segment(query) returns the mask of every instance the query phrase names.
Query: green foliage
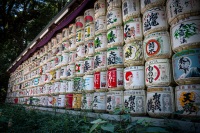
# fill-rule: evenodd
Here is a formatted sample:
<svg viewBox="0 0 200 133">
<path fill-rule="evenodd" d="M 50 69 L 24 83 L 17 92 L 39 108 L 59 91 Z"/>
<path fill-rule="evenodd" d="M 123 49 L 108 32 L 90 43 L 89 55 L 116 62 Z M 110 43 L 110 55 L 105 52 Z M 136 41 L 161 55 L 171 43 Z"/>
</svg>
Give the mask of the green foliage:
<svg viewBox="0 0 200 133">
<path fill-rule="evenodd" d="M 184 38 L 188 38 L 196 34 L 197 34 L 197 29 L 199 28 L 197 28 L 195 23 L 190 23 L 192 24 L 181 24 L 179 28 L 179 29 L 176 30 L 174 34 L 174 36 L 177 40 L 180 36 L 180 33 L 184 35 L 183 36 Z M 185 34 L 182 33 L 183 31 L 184 33 Z"/>
<path fill-rule="evenodd" d="M 10 105 L 0 105 L 0 132 L 8 132 L 19 133 L 23 132 L 30 133 L 47 133 L 52 132 L 52 133 L 56 132 L 69 133 L 169 133 L 173 132 L 180 133 L 179 126 L 176 122 L 169 119 L 165 119 L 164 122 L 165 127 L 155 126 L 154 121 L 150 118 L 146 118 L 136 119 L 129 114 L 124 111 L 129 109 L 123 109 L 117 108 L 113 113 L 119 115 L 120 119 L 116 121 L 113 121 L 100 118 L 100 116 L 96 120 L 86 117 L 87 112 L 82 112 L 78 115 L 72 115 L 67 112 L 63 114 L 56 113 L 52 113 L 37 111 L 34 107 L 28 106 L 26 108 L 21 105 L 12 106 Z"/>
<path fill-rule="evenodd" d="M 6 73 L 6 71 L 11 64 L 16 58 L 39 33 L 64 6 L 69 0 L 55 0 L 57 1 L 49 0 L 1 0 L 0 5 L 0 47 L 0 64 L 1 62 L 0 69 L 0 103 L 1 101 L 2 103 L 5 98 L 5 94 L 1 92 L 2 87 L 3 88 L 7 91 L 8 79 L 8 73 Z"/>
</svg>

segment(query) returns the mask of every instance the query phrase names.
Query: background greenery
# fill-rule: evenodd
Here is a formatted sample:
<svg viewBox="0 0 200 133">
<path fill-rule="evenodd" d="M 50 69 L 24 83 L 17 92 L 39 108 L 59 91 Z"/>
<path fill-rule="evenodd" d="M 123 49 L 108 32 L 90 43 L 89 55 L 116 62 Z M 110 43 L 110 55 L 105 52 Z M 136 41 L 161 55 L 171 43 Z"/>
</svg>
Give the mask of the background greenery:
<svg viewBox="0 0 200 133">
<path fill-rule="evenodd" d="M 0 103 L 4 101 L 7 88 L 8 81 L 9 75 L 6 71 L 8 68 L 17 57 L 27 46 L 51 20 L 65 5 L 69 0 L 0 0 Z"/>
<path fill-rule="evenodd" d="M 21 105 L 14 105 L 16 106 L 8 105 L 0 105 L 0 132 L 24 133 L 53 133 L 57 132 L 62 133 L 115 133 L 161 133 L 159 132 L 166 133 L 177 133 L 181 132 L 178 124 L 173 122 L 169 120 L 166 120 L 165 127 L 154 126 L 154 121 L 148 122 L 145 117 L 139 120 L 135 120 L 131 121 L 130 114 L 126 113 L 120 116 L 120 121 L 112 121 L 104 119 L 98 118 L 94 119 L 86 117 L 87 112 L 83 112 L 79 115 L 73 115 L 66 113 L 62 114 L 56 113 L 56 107 L 54 112 L 41 112 L 34 110 L 34 107 L 26 106 L 26 108 Z M 116 109 L 113 113 L 118 115 L 121 113 L 122 109 Z"/>
</svg>

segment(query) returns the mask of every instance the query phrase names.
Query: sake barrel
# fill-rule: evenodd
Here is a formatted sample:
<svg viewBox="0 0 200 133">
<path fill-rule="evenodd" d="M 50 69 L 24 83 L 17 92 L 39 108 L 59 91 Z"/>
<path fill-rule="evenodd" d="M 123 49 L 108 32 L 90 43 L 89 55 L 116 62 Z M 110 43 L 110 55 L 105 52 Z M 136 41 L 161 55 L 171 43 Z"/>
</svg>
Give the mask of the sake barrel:
<svg viewBox="0 0 200 133">
<path fill-rule="evenodd" d="M 69 39 L 69 51 L 75 51 L 76 49 L 76 37 L 73 37 Z"/>
<path fill-rule="evenodd" d="M 96 2 L 94 4 L 95 18 L 95 19 L 100 16 L 105 16 L 106 14 L 106 4 L 105 0 L 96 0 Z"/>
<path fill-rule="evenodd" d="M 69 52 L 69 49 L 70 45 L 69 40 L 66 40 L 62 42 L 63 52 L 64 53 L 65 52 Z"/>
<path fill-rule="evenodd" d="M 74 90 L 74 79 L 68 79 L 66 82 L 66 93 L 72 93 Z"/>
<path fill-rule="evenodd" d="M 54 61 L 55 61 L 55 67 L 56 69 L 60 68 L 62 64 L 61 63 L 62 57 L 63 56 L 60 55 L 56 56 L 56 57 Z"/>
<path fill-rule="evenodd" d="M 127 20 L 124 24 L 124 39 L 125 43 L 128 43 L 135 40 L 142 40 L 143 38 L 142 27 L 142 23 L 141 18 L 134 18 Z"/>
<path fill-rule="evenodd" d="M 121 26 L 115 26 L 117 27 L 113 27 L 107 31 L 107 40 L 108 42 L 107 47 L 119 46 L 123 46 L 124 41 L 123 38 L 123 27 Z"/>
<path fill-rule="evenodd" d="M 63 28 L 62 33 L 62 41 L 64 41 L 68 39 L 69 35 L 69 29 L 67 28 Z"/>
<path fill-rule="evenodd" d="M 123 68 L 109 68 L 107 72 L 107 82 L 108 90 L 123 90 L 124 88 L 123 74 L 124 72 Z"/>
<path fill-rule="evenodd" d="M 67 69 L 66 74 L 68 79 L 73 78 L 75 75 L 75 64 L 71 64 L 67 66 Z"/>
<path fill-rule="evenodd" d="M 57 43 L 60 44 L 62 41 L 62 33 L 58 33 L 56 36 Z"/>
<path fill-rule="evenodd" d="M 146 90 L 127 90 L 125 91 L 124 92 L 124 106 L 125 108 L 130 110 L 130 114 L 134 116 L 143 115 L 147 114 L 146 113 Z"/>
<path fill-rule="evenodd" d="M 86 75 L 83 77 L 84 83 L 83 91 L 87 92 L 85 93 L 90 92 L 94 92 L 95 91 L 94 88 L 94 75 Z"/>
<path fill-rule="evenodd" d="M 65 94 L 66 92 L 67 85 L 67 81 L 65 80 L 61 80 L 60 83 L 60 87 L 59 94 Z"/>
<path fill-rule="evenodd" d="M 75 62 L 76 55 L 76 51 L 72 51 L 70 52 L 69 53 L 69 59 L 68 60 L 69 64 L 74 64 Z"/>
<path fill-rule="evenodd" d="M 85 56 L 88 57 L 89 56 L 93 56 L 95 52 L 94 47 L 94 40 L 87 40 L 89 41 L 85 41 Z"/>
<path fill-rule="evenodd" d="M 77 32 L 76 35 L 76 46 L 77 46 L 84 43 L 84 38 L 85 40 L 84 35 L 84 29 L 79 29 L 81 30 L 75 31 Z"/>
<path fill-rule="evenodd" d="M 52 47 L 56 47 L 57 43 L 56 37 L 54 37 L 51 39 Z"/>
<path fill-rule="evenodd" d="M 147 86 L 169 86 L 173 82 L 172 78 L 171 61 L 168 59 L 156 59 L 148 61 L 145 64 L 145 81 Z"/>
<path fill-rule="evenodd" d="M 47 54 L 48 52 L 48 44 L 45 44 L 44 47 L 44 53 Z M 27 59 L 30 60 L 30 59 L 31 58 Z"/>
<path fill-rule="evenodd" d="M 107 64 L 108 68 L 111 67 L 122 67 L 124 66 L 123 61 L 123 50 L 122 46 L 117 46 L 107 49 Z"/>
<path fill-rule="evenodd" d="M 72 108 L 75 110 L 80 110 L 81 108 L 81 100 L 82 94 L 73 94 L 73 99 Z"/>
<path fill-rule="evenodd" d="M 126 90 L 131 89 L 145 89 L 144 73 L 144 66 L 130 66 L 132 67 L 128 67 L 124 69 L 124 87 Z"/>
<path fill-rule="evenodd" d="M 143 44 L 145 51 L 144 49 L 145 60 L 147 60 L 147 61 L 151 59 L 164 58 L 170 58 L 172 54 L 170 41 L 170 37 L 168 32 L 155 32 L 153 33 L 152 33 L 146 36 L 144 40 Z"/>
<path fill-rule="evenodd" d="M 41 97 L 40 101 L 41 99 L 40 103 L 41 101 L 41 106 L 45 106 L 44 107 L 48 106 L 48 96 L 41 96 Z M 47 97 L 47 101 L 46 99 Z"/>
<path fill-rule="evenodd" d="M 139 65 L 143 65 L 144 63 L 144 57 L 143 50 L 142 41 L 134 41 L 129 43 L 128 43 L 124 45 L 123 50 L 123 55 L 124 65 L 127 66 Z"/>
<path fill-rule="evenodd" d="M 146 102 L 147 109 L 147 113 L 152 117 L 167 117 L 171 115 L 175 111 L 174 100 L 174 92 L 172 87 L 168 86 L 169 87 L 149 87 L 147 90 L 147 104 Z"/>
<path fill-rule="evenodd" d="M 198 84 L 200 80 L 200 48 L 196 48 L 198 49 L 192 49 L 184 50 L 173 55 L 172 59 L 173 67 L 173 74 L 175 82 L 179 84 L 179 85 L 188 84 Z"/>
<path fill-rule="evenodd" d="M 59 94 L 60 88 L 60 84 L 61 86 L 60 82 L 54 82 L 54 93 L 55 95 Z"/>
<path fill-rule="evenodd" d="M 107 100 L 106 111 L 110 112 L 111 114 L 115 109 L 119 109 L 123 108 L 124 102 L 124 95 L 123 97 L 124 92 L 122 91 L 111 91 L 107 92 Z"/>
<path fill-rule="evenodd" d="M 172 44 L 172 48 L 174 52 L 180 52 L 180 51 L 192 48 L 200 48 L 200 24 L 199 26 L 200 20 L 200 16 L 190 16 L 190 17 L 183 19 L 182 19 L 176 23 L 174 23 L 171 27 L 171 34 L 172 40 L 171 38 Z"/>
<path fill-rule="evenodd" d="M 143 18 L 143 32 L 144 36 L 145 36 L 153 32 L 160 31 L 167 31 L 168 29 L 168 25 L 166 15 L 165 7 L 161 7 L 163 6 L 159 7 L 155 7 L 148 10 L 144 13 Z"/>
<path fill-rule="evenodd" d="M 66 99 L 66 109 L 72 109 L 73 97 L 73 93 L 70 93 L 65 95 Z"/>
<path fill-rule="evenodd" d="M 84 60 L 85 54 L 85 46 L 86 45 L 82 44 L 78 46 L 77 45 L 76 54 L 76 61 L 80 60 Z"/>
<path fill-rule="evenodd" d="M 114 8 L 121 8 L 121 0 L 107 0 L 107 10 L 112 10 Z"/>
<path fill-rule="evenodd" d="M 50 40 L 48 43 L 48 51 L 51 51 L 52 49 L 52 45 Z"/>
<path fill-rule="evenodd" d="M 66 79 L 67 77 L 67 66 L 62 66 L 60 72 L 60 79 Z"/>
<path fill-rule="evenodd" d="M 83 91 L 84 83 L 83 77 L 75 77 L 74 80 L 74 87 L 73 91 L 76 93 L 78 93 L 82 91 Z"/>
<path fill-rule="evenodd" d="M 94 67 L 95 71 L 106 70 L 107 68 L 107 53 L 105 52 L 96 52 L 94 58 Z"/>
<path fill-rule="evenodd" d="M 69 28 L 69 38 L 75 37 L 76 35 L 76 26 L 73 22 L 73 24 L 70 24 L 68 30 Z"/>
<path fill-rule="evenodd" d="M 52 96 L 48 96 L 48 105 L 49 107 L 53 106 L 53 97 Z"/>
<path fill-rule="evenodd" d="M 53 70 L 55 70 L 55 59 L 54 61 L 55 57 L 53 57 L 53 60 L 52 58 L 50 68 L 51 72 Z"/>
<path fill-rule="evenodd" d="M 104 32 L 107 32 L 107 25 L 106 16 L 100 16 L 96 18 L 95 21 L 95 35 L 97 35 Z"/>
<path fill-rule="evenodd" d="M 84 61 L 76 61 L 75 68 L 75 74 L 78 76 L 83 76 L 84 74 Z"/>
<path fill-rule="evenodd" d="M 95 52 L 104 51 L 107 49 L 107 38 L 106 33 L 101 33 L 95 36 L 94 44 L 95 48 Z"/>
<path fill-rule="evenodd" d="M 58 98 L 57 102 L 57 106 L 61 108 L 64 108 L 66 104 L 66 100 L 65 95 L 59 95 Z"/>
<path fill-rule="evenodd" d="M 165 5 L 166 0 L 141 0 L 141 11 L 143 15 L 145 11 L 151 8 L 159 6 Z"/>
<path fill-rule="evenodd" d="M 85 10 L 84 15 L 85 24 L 92 23 L 94 23 L 94 9 L 87 9 L 89 10 Z"/>
<path fill-rule="evenodd" d="M 78 16 L 77 18 L 76 16 L 75 22 L 76 26 L 76 30 L 84 29 L 85 24 L 84 17 L 85 16 Z"/>
<path fill-rule="evenodd" d="M 106 93 L 104 92 L 95 92 L 93 98 L 93 110 L 96 112 L 105 112 L 106 110 Z"/>
<path fill-rule="evenodd" d="M 81 110 L 86 110 L 91 111 L 93 106 L 93 93 L 85 93 L 87 94 L 82 94 L 81 105 Z"/>
<path fill-rule="evenodd" d="M 176 19 L 181 19 L 185 18 L 189 16 L 198 15 L 200 14 L 200 10 L 199 5 L 200 5 L 200 1 L 196 0 L 192 1 L 182 0 L 181 1 L 167 0 L 166 5 L 168 18 L 168 22 L 171 24 L 175 23 L 178 20 Z"/>
<path fill-rule="evenodd" d="M 87 74 L 93 74 L 94 70 L 94 57 L 87 57 L 86 59 L 85 57 L 84 64 L 84 73 Z"/>
<path fill-rule="evenodd" d="M 66 65 L 68 64 L 69 54 L 70 53 L 64 53 L 63 51 L 61 58 L 61 66 Z"/>
<path fill-rule="evenodd" d="M 60 77 L 61 69 L 57 69 L 56 72 L 56 81 L 60 80 Z"/>
<path fill-rule="evenodd" d="M 33 81 L 33 86 L 35 86 L 39 85 L 39 77 L 35 77 L 37 78 L 33 78 L 32 83 Z"/>
<path fill-rule="evenodd" d="M 95 72 L 94 75 L 94 88 L 96 92 L 106 91 L 107 87 L 107 71 L 97 71 L 99 72 Z"/>
<path fill-rule="evenodd" d="M 123 21 L 125 22 L 131 18 L 136 18 L 140 16 L 140 0 L 133 0 L 135 1 L 131 0 L 122 0 L 122 9 Z"/>
<path fill-rule="evenodd" d="M 85 38 L 84 36 L 85 41 L 87 41 L 95 38 L 95 30 L 94 23 L 89 23 L 85 25 L 85 29 L 84 32 Z"/>
<path fill-rule="evenodd" d="M 190 117 L 200 117 L 200 109 L 199 111 L 200 105 L 200 84 L 192 84 L 190 85 L 185 85 L 177 86 L 175 89 L 175 97 L 176 111 L 181 111 L 184 113 L 180 114 L 181 116 Z"/>
<path fill-rule="evenodd" d="M 122 17 L 121 8 L 115 8 L 111 10 L 108 10 L 107 13 L 107 29 L 109 29 L 115 26 L 119 26 L 122 25 Z"/>
</svg>

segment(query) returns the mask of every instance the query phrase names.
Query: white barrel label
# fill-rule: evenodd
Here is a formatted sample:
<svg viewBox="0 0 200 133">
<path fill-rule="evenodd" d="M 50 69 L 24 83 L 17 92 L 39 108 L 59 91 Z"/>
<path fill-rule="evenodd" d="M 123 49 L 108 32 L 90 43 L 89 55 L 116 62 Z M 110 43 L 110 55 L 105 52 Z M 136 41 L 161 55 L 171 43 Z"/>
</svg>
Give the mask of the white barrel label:
<svg viewBox="0 0 200 133">
<path fill-rule="evenodd" d="M 145 67 L 145 73 L 146 85 L 149 86 L 165 85 L 169 85 L 172 81 L 171 72 L 171 68 L 170 63 L 168 59 L 157 59 L 153 60 L 146 62 Z"/>
<path fill-rule="evenodd" d="M 156 33 L 152 33 L 145 37 L 144 43 L 145 53 L 145 59 L 147 59 L 153 57 L 159 56 L 159 58 L 166 58 L 171 56 L 171 51 L 170 38 L 168 32 L 154 32 Z"/>
<path fill-rule="evenodd" d="M 166 16 L 164 8 L 158 7 L 154 7 L 156 8 L 153 8 L 144 13 L 143 18 L 143 31 L 144 35 L 148 34 L 149 33 L 162 30 L 166 30 L 168 28 L 168 24 L 166 18 Z"/>
<path fill-rule="evenodd" d="M 174 92 L 172 87 L 157 87 L 153 88 L 148 88 L 147 91 L 147 113 L 151 116 L 163 116 L 172 114 L 174 111 Z"/>
<path fill-rule="evenodd" d="M 122 25 L 122 17 L 121 8 L 115 8 L 115 9 L 107 11 L 107 29 L 109 29 L 115 26 Z"/>
<path fill-rule="evenodd" d="M 89 72 L 93 72 L 94 68 L 94 57 L 87 57 L 89 58 L 85 58 L 84 65 L 84 71 L 85 73 Z"/>
<path fill-rule="evenodd" d="M 107 74 L 107 82 L 108 88 L 110 88 L 123 87 L 124 83 L 123 78 L 123 68 L 110 68 L 112 69 L 108 69 Z"/>
<path fill-rule="evenodd" d="M 116 45 L 123 45 L 123 27 L 121 26 L 117 26 L 115 27 L 114 27 L 108 30 L 107 33 L 108 47 Z"/>
<path fill-rule="evenodd" d="M 125 108 L 126 108 L 130 109 L 130 113 L 133 114 L 145 114 L 146 112 L 146 104 L 145 106 L 146 100 L 146 95 L 145 90 L 127 90 L 129 91 L 124 91 L 124 104 Z"/>
<path fill-rule="evenodd" d="M 96 35 L 102 32 L 106 32 L 107 31 L 107 27 L 106 16 L 101 16 L 95 19 L 95 35 Z"/>
<path fill-rule="evenodd" d="M 93 102 L 93 109 L 96 110 L 106 110 L 106 93 L 105 92 L 102 92 L 98 93 L 94 93 Z"/>
<path fill-rule="evenodd" d="M 131 64 L 135 64 L 142 65 L 144 61 L 143 61 L 144 59 L 143 54 L 143 50 L 142 41 L 134 41 L 134 42 L 126 44 L 127 45 L 124 45 L 123 57 L 124 59 L 125 65 Z"/>
<path fill-rule="evenodd" d="M 94 28 L 94 24 L 87 24 L 85 27 L 85 35 L 84 33 L 85 37 L 85 41 L 87 41 L 91 39 L 94 39 L 95 35 L 94 32 L 95 32 Z"/>
<path fill-rule="evenodd" d="M 107 40 L 106 33 L 102 33 L 97 35 L 96 36 L 94 41 L 95 51 L 103 50 L 107 49 Z"/>
<path fill-rule="evenodd" d="M 195 44 L 200 43 L 200 16 L 193 16 L 195 17 L 190 17 L 182 20 L 180 21 L 176 24 L 172 25 L 171 29 L 171 33 L 173 48 L 173 50 L 177 51 L 179 48 L 180 46 L 180 50 L 178 51 L 182 50 L 181 48 L 188 46 L 192 45 L 190 44 Z M 186 49 L 185 47 L 184 49 Z"/>
<path fill-rule="evenodd" d="M 133 67 L 128 67 L 124 69 L 124 85 L 125 89 L 145 89 L 144 71 L 144 66 L 131 66 Z"/>
<path fill-rule="evenodd" d="M 95 17 L 96 18 L 100 16 L 106 15 L 106 5 L 105 0 L 98 0 L 94 3 Z"/>
<path fill-rule="evenodd" d="M 134 17 L 138 17 L 140 14 L 140 7 L 139 3 L 140 5 L 140 0 L 133 0 L 135 1 L 131 0 L 124 0 L 122 4 L 122 8 L 123 18 L 124 23 L 127 19 Z"/>
<path fill-rule="evenodd" d="M 107 57 L 106 59 L 107 55 L 106 57 L 106 52 L 97 52 L 96 54 L 95 52 L 94 61 L 94 68 L 96 69 L 100 69 L 98 68 L 102 69 L 101 68 L 103 69 L 107 67 L 107 60 L 106 62 Z"/>
<path fill-rule="evenodd" d="M 135 19 L 130 19 L 124 23 L 124 41 L 127 43 L 134 40 L 142 40 L 143 36 L 142 29 L 142 23 L 141 18 L 133 18 Z"/>
<path fill-rule="evenodd" d="M 86 56 L 90 56 L 94 55 L 95 50 L 94 49 L 94 41 L 93 40 L 89 40 L 85 42 L 85 54 Z"/>
<path fill-rule="evenodd" d="M 117 47 L 109 48 L 107 51 L 107 64 L 108 66 L 119 65 L 123 65 L 123 48 L 119 46 Z"/>
</svg>

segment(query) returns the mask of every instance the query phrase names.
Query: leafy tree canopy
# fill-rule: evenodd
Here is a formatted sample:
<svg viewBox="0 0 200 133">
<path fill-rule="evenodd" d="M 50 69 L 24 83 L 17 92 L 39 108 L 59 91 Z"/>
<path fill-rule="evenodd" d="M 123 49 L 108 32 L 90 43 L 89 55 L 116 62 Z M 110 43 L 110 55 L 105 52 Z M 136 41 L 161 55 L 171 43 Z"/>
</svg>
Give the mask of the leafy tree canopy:
<svg viewBox="0 0 200 133">
<path fill-rule="evenodd" d="M 0 69 L 0 95 L 1 93 L 2 88 L 7 88 L 8 75 L 6 71 L 11 64 L 17 57 L 27 46 L 51 20 L 61 9 L 66 4 L 67 0 L 0 0 L 0 64 L 1 62 Z"/>
</svg>

